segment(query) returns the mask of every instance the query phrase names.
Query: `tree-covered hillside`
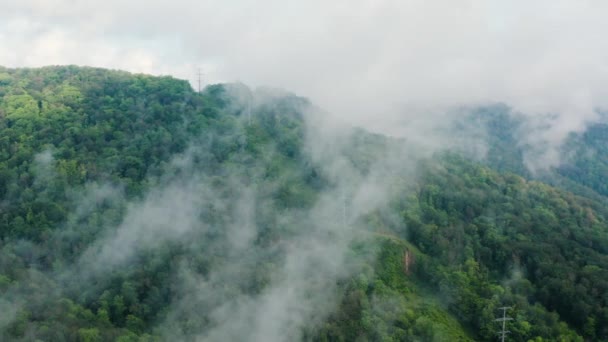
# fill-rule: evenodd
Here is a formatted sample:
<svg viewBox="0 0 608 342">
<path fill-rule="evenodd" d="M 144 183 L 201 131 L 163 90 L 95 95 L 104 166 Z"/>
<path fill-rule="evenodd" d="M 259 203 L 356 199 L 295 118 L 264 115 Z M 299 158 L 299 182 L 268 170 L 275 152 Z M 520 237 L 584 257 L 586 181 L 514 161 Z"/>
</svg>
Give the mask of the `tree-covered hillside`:
<svg viewBox="0 0 608 342">
<path fill-rule="evenodd" d="M 358 129 L 325 125 L 322 112 L 300 97 L 270 89 L 252 90 L 241 84 L 211 85 L 199 94 L 184 80 L 70 66 L 33 69 L 0 69 L 0 339 L 10 341 L 318 341 L 493 341 L 497 337 L 499 307 L 510 306 L 509 341 L 608 341 L 608 210 L 604 204 L 604 125 L 572 138 L 574 162 L 555 171 L 561 181 L 544 182 L 527 173 L 515 136 L 508 132 L 518 124 L 504 111 L 480 110 L 472 121 L 499 134 L 488 134 L 488 157 L 484 165 L 455 152 L 421 153 L 406 140 L 392 139 Z"/>
</svg>

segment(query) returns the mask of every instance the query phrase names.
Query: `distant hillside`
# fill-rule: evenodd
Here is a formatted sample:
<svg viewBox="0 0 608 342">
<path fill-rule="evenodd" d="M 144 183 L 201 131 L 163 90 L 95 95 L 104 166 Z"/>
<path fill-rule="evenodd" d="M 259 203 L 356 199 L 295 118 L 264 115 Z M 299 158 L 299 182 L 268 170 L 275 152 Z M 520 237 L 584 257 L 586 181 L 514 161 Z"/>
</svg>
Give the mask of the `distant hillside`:
<svg viewBox="0 0 608 342">
<path fill-rule="evenodd" d="M 535 174 L 526 167 L 526 153 L 530 159 L 539 153 L 521 139 L 526 126 L 525 118 L 515 113 L 508 107 L 504 105 L 496 105 L 476 109 L 472 112 L 464 126 L 468 127 L 473 126 L 481 128 L 485 133 L 483 137 L 488 146 L 488 150 L 483 162 L 487 165 L 499 171 L 516 173 L 527 178 L 535 178 L 580 195 L 604 201 L 608 195 L 608 125 L 601 123 L 590 124 L 587 130 L 581 133 L 571 133 L 564 143 L 560 148 L 561 159 L 559 164 L 550 168 L 538 170 Z"/>
<path fill-rule="evenodd" d="M 608 209 L 604 203 L 608 161 L 606 146 L 607 128 L 600 125 L 572 138 L 564 148 L 573 158 L 546 178 L 530 175 L 523 161 L 523 149 L 516 142 L 517 123 L 503 107 L 478 110 L 470 122 L 488 131 L 488 159 L 473 161 L 465 153 L 443 151 L 429 157 L 402 141 L 348 127 L 333 131 L 315 121 L 319 111 L 306 99 L 278 91 L 252 90 L 241 84 L 212 85 L 197 94 L 186 81 L 92 68 L 68 66 L 33 69 L 0 69 L 0 313 L 0 339 L 10 341 L 225 341 L 229 340 L 308 341 L 496 341 L 498 307 L 510 306 L 509 341 L 608 341 Z"/>
</svg>

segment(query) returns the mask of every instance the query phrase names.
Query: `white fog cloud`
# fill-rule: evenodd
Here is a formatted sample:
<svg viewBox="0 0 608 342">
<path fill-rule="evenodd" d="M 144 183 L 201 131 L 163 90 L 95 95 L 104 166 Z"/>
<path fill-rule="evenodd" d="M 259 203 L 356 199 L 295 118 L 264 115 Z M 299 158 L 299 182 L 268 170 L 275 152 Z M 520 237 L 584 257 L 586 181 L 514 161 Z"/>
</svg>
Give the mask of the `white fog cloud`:
<svg viewBox="0 0 608 342">
<path fill-rule="evenodd" d="M 355 124 L 393 134 L 411 134 L 410 126 L 433 113 L 459 106 L 503 102 L 528 115 L 557 114 L 550 122 L 551 129 L 533 138 L 551 146 L 560 143 L 569 131 L 581 131 L 587 123 L 597 119 L 595 109 L 608 106 L 608 88 L 603 85 L 608 77 L 608 42 L 602 37 L 608 26 L 604 18 L 608 3 L 594 0 L 488 1 L 477 0 L 341 1 L 192 1 L 116 1 L 25 0 L 0 4 L 0 44 L 5 47 L 0 53 L 0 66 L 37 66 L 51 64 L 84 64 L 157 74 L 169 74 L 194 81 L 197 68 L 202 66 L 205 82 L 242 81 L 248 84 L 282 87 L 308 97 L 328 111 Z"/>
</svg>

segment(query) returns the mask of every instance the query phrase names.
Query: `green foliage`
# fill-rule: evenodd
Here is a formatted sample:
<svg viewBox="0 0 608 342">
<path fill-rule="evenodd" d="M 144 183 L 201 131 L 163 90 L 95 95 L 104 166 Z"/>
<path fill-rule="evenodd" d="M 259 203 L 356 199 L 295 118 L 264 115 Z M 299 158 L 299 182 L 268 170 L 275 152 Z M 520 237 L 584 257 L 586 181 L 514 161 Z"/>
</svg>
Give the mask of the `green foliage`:
<svg viewBox="0 0 608 342">
<path fill-rule="evenodd" d="M 87 329 L 86 328 L 82 328 L 78 330 L 79 337 L 79 341 L 86 342 L 96 342 L 101 341 L 99 330 L 95 328 L 91 328 Z"/>
<path fill-rule="evenodd" d="M 241 85 L 212 85 L 199 95 L 184 80 L 70 66 L 34 69 L 0 69 L 0 298 L 27 298 L 15 306 L 15 315 L 0 333 L 0 340 L 158 341 L 164 333 L 155 328 L 170 315 L 170 305 L 181 298 L 174 283 L 182 266 L 188 264 L 203 280 L 212 267 L 227 267 L 229 251 L 219 238 L 230 234 L 228 208 L 210 206 L 199 218 L 212 229 L 192 232 L 189 244 L 166 243 L 152 251 L 137 252 L 133 263 L 89 280 L 95 286 L 84 286 L 68 272 L 87 248 L 123 220 L 129 202 L 145 197 L 153 187 L 172 177 L 185 177 L 175 156 L 191 158 L 192 167 L 209 178 L 207 186 L 230 206 L 236 196 L 231 179 L 239 179 L 260 190 L 254 210 L 258 233 L 251 239 L 269 253 L 260 264 L 248 261 L 249 282 L 221 284 L 227 299 L 238 294 L 262 294 L 282 259 L 276 247 L 308 225 L 297 214 L 315 205 L 320 195 L 332 186 L 308 154 L 304 142 L 306 134 L 303 118 L 309 102 L 285 93 L 252 108 L 232 96 L 236 92 L 250 99 L 250 90 Z M 577 151 L 574 166 L 557 172 L 578 195 L 529 179 L 512 132 L 517 125 L 502 108 L 481 109 L 473 118 L 491 130 L 489 169 L 450 152 L 421 162 L 414 185 L 406 175 L 391 175 L 391 204 L 361 219 L 371 238 L 355 242 L 348 252 L 359 273 L 339 282 L 338 307 L 317 326 L 303 328 L 304 339 L 318 341 L 398 341 L 495 340 L 497 308 L 509 304 L 511 339 L 518 341 L 608 340 L 608 210 L 600 198 L 604 195 L 606 127 L 600 126 L 572 140 L 571 150 Z M 397 141 L 355 129 L 343 157 L 365 176 Z M 208 309 L 198 308 L 188 315 L 178 316 L 174 327 L 194 335 L 210 326 Z M 86 193 L 104 194 L 88 203 Z M 410 269 L 404 269 L 406 251 L 411 259 Z"/>
<path fill-rule="evenodd" d="M 428 292 L 424 289 L 425 285 L 414 276 L 405 274 L 403 268 L 403 252 L 409 250 L 418 258 L 425 258 L 417 249 L 408 243 L 388 235 L 377 235 L 373 248 L 359 252 L 363 260 L 374 260 L 368 256 L 379 253 L 374 263 L 362 268 L 368 272 L 357 275 L 346 287 L 345 293 L 337 313 L 333 314 L 317 334 L 317 341 L 401 341 L 405 340 L 434 341 L 444 341 L 448 340 L 469 341 L 473 340 L 457 320 L 448 313 L 434 294 Z"/>
<path fill-rule="evenodd" d="M 188 83 L 168 77 L 155 77 L 89 68 L 78 68 L 69 66 L 34 69 L 3 69 L 0 78 L 0 283 L 0 294 L 29 299 L 20 308 L 7 329 L 0 330 L 0 339 L 28 339 L 32 336 L 45 340 L 152 340 L 151 329 L 162 320 L 172 299 L 172 285 L 177 269 L 171 260 L 177 258 L 201 260 L 201 270 L 212 261 L 204 251 L 187 255 L 180 246 L 165 246 L 153 256 L 140 255 L 142 268 L 130 267 L 99 281 L 101 286 L 82 289 L 77 279 L 68 279 L 63 283 L 55 283 L 55 274 L 65 273 L 73 263 L 106 229 L 121 222 L 128 202 L 143 196 L 157 181 L 181 171 L 169 162 L 177 155 L 189 153 L 195 166 L 211 177 L 216 177 L 217 193 L 226 192 L 232 187 L 223 178 L 237 177 L 250 178 L 264 187 L 264 182 L 278 185 L 266 195 L 273 211 L 258 217 L 262 222 L 277 210 L 294 210 L 311 206 L 317 194 L 318 179 L 309 163 L 301 158 L 303 127 L 299 114 L 306 101 L 287 95 L 277 99 L 276 105 L 255 109 L 253 120 L 245 126 L 242 117 L 243 111 L 222 85 L 210 86 L 203 95 L 193 92 Z M 259 243 L 266 243 L 285 228 L 269 221 L 260 233 Z M 251 272 L 260 271 L 252 288 L 260 291 L 265 281 L 263 269 L 269 265 L 256 265 Z M 102 193 L 102 198 L 84 206 L 89 212 L 80 214 L 87 192 Z M 215 211 L 203 218 L 224 226 L 226 218 Z M 197 145 L 205 148 L 187 152 L 188 145 Z M 198 236 L 203 241 L 212 237 Z"/>
<path fill-rule="evenodd" d="M 580 333 L 590 338 L 606 338 L 606 331 L 594 324 L 595 320 L 603 322 L 606 305 L 605 296 L 608 290 L 601 278 L 608 269 L 606 209 L 584 199 L 537 182 L 531 182 L 510 174 L 501 175 L 452 155 L 441 157 L 441 167 L 425 173 L 425 185 L 421 187 L 415 204 L 422 212 L 418 215 L 405 214 L 405 219 L 410 228 L 409 237 L 421 250 L 433 257 L 432 262 L 425 266 L 423 277 L 438 285 L 439 292 L 451 301 L 450 310 L 471 328 L 481 332 L 482 337 L 489 338 L 494 330 L 492 319 L 495 312 L 483 312 L 488 308 L 517 303 L 516 312 L 523 317 L 528 317 L 535 323 L 518 321 L 514 336 L 523 339 L 529 339 L 539 336 L 574 340 L 576 334 L 560 324 L 558 319 L 539 319 L 538 315 L 550 317 L 540 310 L 554 311 Z M 546 309 L 539 309 L 538 302 Z"/>
</svg>

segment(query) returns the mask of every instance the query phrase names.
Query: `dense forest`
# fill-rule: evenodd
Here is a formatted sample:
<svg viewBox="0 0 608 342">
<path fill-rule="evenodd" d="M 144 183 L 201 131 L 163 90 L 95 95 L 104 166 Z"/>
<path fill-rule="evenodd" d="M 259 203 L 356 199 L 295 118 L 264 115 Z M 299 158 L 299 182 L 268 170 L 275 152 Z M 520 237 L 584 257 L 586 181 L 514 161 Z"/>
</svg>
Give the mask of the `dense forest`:
<svg viewBox="0 0 608 342">
<path fill-rule="evenodd" d="M 486 130 L 487 157 L 473 158 L 458 148 L 428 151 L 403 139 L 389 138 L 357 128 L 325 126 L 322 111 L 303 98 L 273 89 L 252 90 L 241 84 L 210 85 L 198 94 L 187 81 L 93 68 L 69 66 L 32 69 L 0 69 L 0 341 L 494 341 L 500 328 L 500 307 L 508 306 L 507 341 L 608 341 L 608 126 L 599 124 L 569 138 L 563 147 L 564 163 L 542 173 L 529 172 L 525 165 L 526 146 L 516 143 L 521 120 L 503 105 L 475 109 L 454 132 L 474 124 Z"/>
</svg>

